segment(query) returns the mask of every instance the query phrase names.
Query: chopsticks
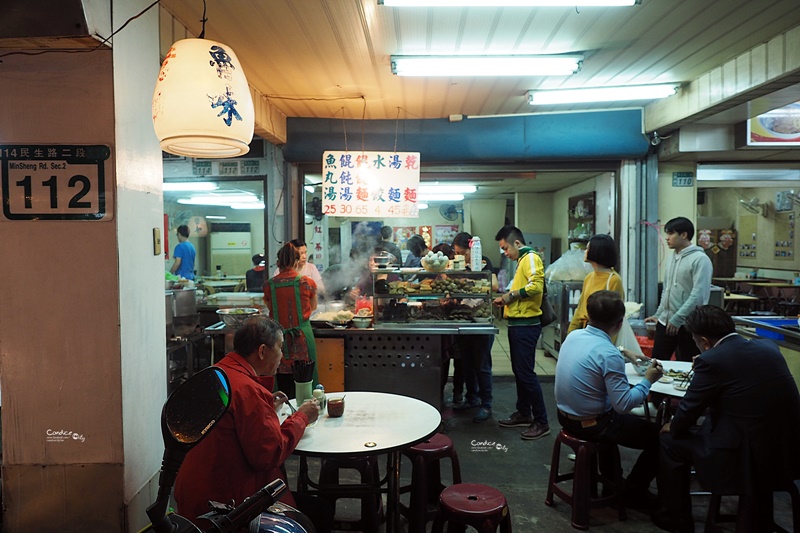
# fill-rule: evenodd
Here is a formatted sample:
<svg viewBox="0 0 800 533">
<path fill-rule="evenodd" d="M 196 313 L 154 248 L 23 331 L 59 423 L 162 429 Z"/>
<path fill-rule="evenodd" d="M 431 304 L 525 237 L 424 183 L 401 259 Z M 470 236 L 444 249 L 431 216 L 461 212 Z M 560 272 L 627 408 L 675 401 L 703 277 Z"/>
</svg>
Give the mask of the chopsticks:
<svg viewBox="0 0 800 533">
<path fill-rule="evenodd" d="M 678 384 L 681 388 L 688 388 L 689 385 L 693 377 L 694 372 L 693 368 L 683 377 L 682 377 Z"/>
<path fill-rule="evenodd" d="M 292 366 L 292 371 L 294 382 L 303 383 L 312 381 L 315 362 L 312 359 L 307 361 L 293 361 Z"/>
</svg>

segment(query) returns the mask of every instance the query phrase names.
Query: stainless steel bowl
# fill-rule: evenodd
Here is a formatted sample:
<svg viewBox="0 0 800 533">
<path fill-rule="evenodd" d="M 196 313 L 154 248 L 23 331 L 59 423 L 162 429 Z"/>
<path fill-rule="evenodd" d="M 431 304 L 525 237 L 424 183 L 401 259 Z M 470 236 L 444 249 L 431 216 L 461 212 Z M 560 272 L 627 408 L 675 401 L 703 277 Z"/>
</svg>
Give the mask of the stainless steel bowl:
<svg viewBox="0 0 800 533">
<path fill-rule="evenodd" d="M 257 315 L 261 312 L 256 308 L 226 308 L 224 309 L 219 309 L 216 311 L 218 315 L 225 324 L 229 326 L 238 328 L 247 318 Z"/>
</svg>

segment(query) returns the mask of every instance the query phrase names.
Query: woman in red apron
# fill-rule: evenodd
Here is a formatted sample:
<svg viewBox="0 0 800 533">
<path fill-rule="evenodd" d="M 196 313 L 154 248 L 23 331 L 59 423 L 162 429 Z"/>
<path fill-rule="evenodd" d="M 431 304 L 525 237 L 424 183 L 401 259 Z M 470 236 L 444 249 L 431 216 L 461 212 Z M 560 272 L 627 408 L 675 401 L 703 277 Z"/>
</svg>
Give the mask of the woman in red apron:
<svg viewBox="0 0 800 533">
<path fill-rule="evenodd" d="M 309 318 L 317 306 L 317 287 L 313 280 L 297 273 L 296 268 L 300 258 L 299 250 L 293 245 L 287 242 L 278 253 L 278 265 L 279 273 L 264 284 L 264 299 L 271 318 L 280 324 L 284 330 L 283 358 L 276 374 L 277 389 L 286 393 L 290 399 L 295 397 L 295 388 L 292 373 L 292 361 L 316 361 L 315 342 Z M 314 385 L 318 384 L 317 369 L 315 364 L 313 377 Z"/>
</svg>

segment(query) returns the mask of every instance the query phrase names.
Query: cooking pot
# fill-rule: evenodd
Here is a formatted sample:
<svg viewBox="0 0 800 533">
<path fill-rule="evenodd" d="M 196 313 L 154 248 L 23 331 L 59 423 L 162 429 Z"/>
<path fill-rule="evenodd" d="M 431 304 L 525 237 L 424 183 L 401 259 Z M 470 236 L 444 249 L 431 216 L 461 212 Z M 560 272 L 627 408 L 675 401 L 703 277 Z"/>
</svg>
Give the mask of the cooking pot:
<svg viewBox="0 0 800 533">
<path fill-rule="evenodd" d="M 174 317 L 185 317 L 197 315 L 196 291 L 192 289 L 171 290 L 174 296 Z"/>
</svg>

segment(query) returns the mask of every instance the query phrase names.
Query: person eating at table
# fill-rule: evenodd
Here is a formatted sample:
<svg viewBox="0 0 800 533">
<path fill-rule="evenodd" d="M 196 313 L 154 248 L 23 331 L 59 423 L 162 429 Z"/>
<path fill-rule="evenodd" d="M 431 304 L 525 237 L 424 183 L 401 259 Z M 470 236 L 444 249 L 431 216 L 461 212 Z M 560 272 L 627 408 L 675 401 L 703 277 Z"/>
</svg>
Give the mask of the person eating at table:
<svg viewBox="0 0 800 533">
<path fill-rule="evenodd" d="M 295 388 L 292 367 L 294 361 L 316 361 L 316 347 L 309 316 L 317 307 L 317 288 L 314 280 L 299 273 L 301 254 L 299 249 L 289 241 L 278 252 L 277 262 L 279 273 L 264 284 L 264 301 L 271 317 L 283 326 L 286 337 L 283 348 L 284 356 L 277 371 L 276 380 L 279 389 L 285 391 L 291 399 L 295 397 Z M 314 384 L 318 383 L 316 364 L 313 373 Z"/>
<path fill-rule="evenodd" d="M 188 453 L 178 473 L 175 488 L 175 497 L 179 513 L 195 523 L 199 516 L 210 511 L 208 500 L 227 503 L 233 500 L 237 504 L 277 478 L 287 480 L 281 468 L 285 460 L 294 450 L 308 425 L 316 421 L 319 414 L 319 407 L 315 399 L 306 401 L 282 423 L 277 413 L 288 399 L 283 392 L 272 393 L 274 377 L 282 358 L 283 330 L 279 324 L 265 316 L 256 316 L 247 319 L 234 334 L 234 349 L 215 365 L 224 370 L 230 382 L 230 407 L 207 437 Z M 296 506 L 317 525 L 317 531 L 329 531 L 333 515 L 324 502 L 308 497 L 295 497 L 287 490 L 280 500 L 289 505 Z"/>
<path fill-rule="evenodd" d="M 756 510 L 763 506 L 772 506 L 772 490 L 787 486 L 800 478 L 800 402 L 797 385 L 780 350 L 773 342 L 763 339 L 746 339 L 736 333 L 734 322 L 723 309 L 709 304 L 694 309 L 686 318 L 685 326 L 701 353 L 695 359 L 691 382 L 673 417 L 661 430 L 660 467 L 658 476 L 659 508 L 652 518 L 656 526 L 668 531 L 693 532 L 692 506 L 689 492 L 690 470 L 693 464 L 701 486 L 715 494 L 736 494 L 754 497 Z M 763 513 L 746 513 L 758 523 L 746 524 L 746 531 L 772 531 L 771 523 Z M 695 426 L 701 414 L 705 416 L 701 426 Z"/>
<path fill-rule="evenodd" d="M 663 375 L 663 370 L 656 360 L 648 367 L 643 380 L 631 387 L 625 372 L 625 361 L 610 339 L 621 329 L 625 313 L 624 301 L 616 291 L 600 290 L 591 294 L 587 300 L 588 326 L 569 334 L 561 347 L 555 377 L 555 395 L 558 411 L 558 420 L 567 432 L 581 439 L 598 442 L 613 443 L 642 451 L 626 480 L 623 492 L 623 502 L 630 507 L 650 511 L 654 498 L 648 490 L 658 471 L 658 442 L 659 428 L 656 424 L 627 413 L 645 401 L 651 386 Z M 604 453 L 600 458 L 601 473 L 613 478 L 615 473 L 610 471 L 610 456 Z"/>
</svg>

